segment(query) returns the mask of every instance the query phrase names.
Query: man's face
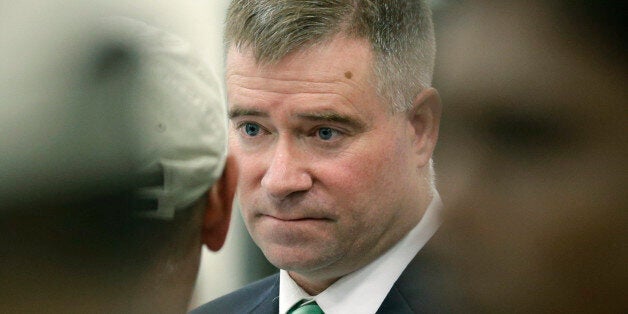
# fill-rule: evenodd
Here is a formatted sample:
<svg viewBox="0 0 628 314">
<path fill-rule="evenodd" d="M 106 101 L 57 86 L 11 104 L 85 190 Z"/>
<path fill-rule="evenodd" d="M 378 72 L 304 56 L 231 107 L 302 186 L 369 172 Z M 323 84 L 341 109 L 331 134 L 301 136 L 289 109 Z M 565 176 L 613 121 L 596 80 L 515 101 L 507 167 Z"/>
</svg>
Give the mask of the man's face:
<svg viewBox="0 0 628 314">
<path fill-rule="evenodd" d="M 227 62 L 227 86 L 232 132 L 229 146 L 240 168 L 238 193 L 246 226 L 257 244 L 274 266 L 319 279 L 336 278 L 365 265 L 399 240 L 421 217 L 420 200 L 427 198 L 418 192 L 424 180 L 419 172 L 424 162 L 415 153 L 415 133 L 405 113 L 392 114 L 389 105 L 381 101 L 370 81 L 372 56 L 368 42 L 336 36 L 333 40 L 289 55 L 276 64 L 258 65 L 250 51 L 229 50 Z"/>
</svg>

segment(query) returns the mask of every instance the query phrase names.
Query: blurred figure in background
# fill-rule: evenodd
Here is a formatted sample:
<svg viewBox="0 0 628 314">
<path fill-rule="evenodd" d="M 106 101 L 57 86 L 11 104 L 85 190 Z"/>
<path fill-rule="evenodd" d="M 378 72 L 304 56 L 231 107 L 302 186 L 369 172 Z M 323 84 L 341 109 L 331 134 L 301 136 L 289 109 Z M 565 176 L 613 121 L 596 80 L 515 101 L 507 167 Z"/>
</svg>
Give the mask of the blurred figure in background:
<svg viewBox="0 0 628 314">
<path fill-rule="evenodd" d="M 29 27 L 32 16 L 26 14 L 3 19 L 0 40 L 3 50 L 0 96 L 2 106 L 0 142 L 3 152 L 0 162 L 2 185 L 0 192 L 0 312 L 93 313 L 185 313 L 196 277 L 202 244 L 213 250 L 220 249 L 227 233 L 237 171 L 226 155 L 226 110 L 218 76 L 192 53 L 190 46 L 180 39 L 143 23 L 121 18 L 100 19 L 86 6 L 64 7 L 74 16 L 70 21 L 52 12 L 36 16 L 45 26 Z"/>
<path fill-rule="evenodd" d="M 435 80 L 443 97 L 444 107 L 441 144 L 436 154 L 440 190 L 450 215 L 441 232 L 440 257 L 447 294 L 445 304 L 455 305 L 455 312 L 553 312 L 626 313 L 628 309 L 625 293 L 628 289 L 628 208 L 626 159 L 628 152 L 626 101 L 628 81 L 626 58 L 626 1 L 465 1 L 438 17 L 439 52 Z"/>
</svg>

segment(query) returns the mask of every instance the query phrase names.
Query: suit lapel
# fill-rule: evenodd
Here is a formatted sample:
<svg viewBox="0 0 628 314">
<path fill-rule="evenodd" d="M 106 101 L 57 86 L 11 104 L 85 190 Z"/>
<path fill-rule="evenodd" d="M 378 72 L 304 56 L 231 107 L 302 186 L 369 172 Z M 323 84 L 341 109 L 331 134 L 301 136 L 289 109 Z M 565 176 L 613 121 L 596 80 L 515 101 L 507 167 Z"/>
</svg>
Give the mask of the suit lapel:
<svg viewBox="0 0 628 314">
<path fill-rule="evenodd" d="M 255 306 L 248 312 L 250 313 L 277 314 L 279 311 L 279 275 L 277 274 L 275 279 L 272 285 L 267 290 L 260 294 L 259 299 L 255 302 Z"/>
<path fill-rule="evenodd" d="M 389 292 L 385 299 L 380 307 L 377 312 L 379 314 L 395 313 L 404 314 L 409 314 L 414 313 L 408 304 L 404 297 L 400 292 L 396 284 L 395 284 Z"/>
<path fill-rule="evenodd" d="M 438 238 L 444 236 L 439 229 L 426 245 L 420 250 L 395 283 L 384 300 L 377 313 L 429 313 L 446 311 L 441 299 L 442 295 L 443 282 L 437 260 L 434 259 L 433 248 L 439 242 Z"/>
</svg>

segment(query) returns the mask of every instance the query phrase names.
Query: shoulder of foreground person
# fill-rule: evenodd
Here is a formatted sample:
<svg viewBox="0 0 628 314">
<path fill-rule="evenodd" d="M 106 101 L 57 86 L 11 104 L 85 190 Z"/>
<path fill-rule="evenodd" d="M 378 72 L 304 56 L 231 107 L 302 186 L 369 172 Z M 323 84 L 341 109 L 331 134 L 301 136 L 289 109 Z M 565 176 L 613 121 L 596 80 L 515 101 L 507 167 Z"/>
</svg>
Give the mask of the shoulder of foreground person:
<svg viewBox="0 0 628 314">
<path fill-rule="evenodd" d="M 233 292 L 211 301 L 191 311 L 190 314 L 219 313 L 248 313 L 253 312 L 258 313 L 273 312 L 271 311 L 264 311 L 263 308 L 277 308 L 274 312 L 275 314 L 278 310 L 279 278 L 279 273 L 277 273 L 248 285 Z"/>
</svg>

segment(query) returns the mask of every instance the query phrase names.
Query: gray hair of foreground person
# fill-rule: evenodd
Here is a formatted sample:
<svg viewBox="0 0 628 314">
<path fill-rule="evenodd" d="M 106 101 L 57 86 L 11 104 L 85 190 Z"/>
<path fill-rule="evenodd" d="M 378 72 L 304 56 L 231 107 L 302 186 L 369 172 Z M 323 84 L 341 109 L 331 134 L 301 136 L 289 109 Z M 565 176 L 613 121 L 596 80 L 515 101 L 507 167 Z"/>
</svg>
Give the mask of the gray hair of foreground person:
<svg viewBox="0 0 628 314">
<path fill-rule="evenodd" d="M 429 8 L 425 1 L 401 0 L 314 0 L 310 1 L 268 0 L 251 1 L 243 0 L 234 0 L 229 7 L 226 20 L 225 39 L 226 48 L 251 49 L 259 63 L 268 63 L 277 62 L 290 53 L 322 43 L 338 34 L 342 34 L 355 38 L 362 38 L 368 40 L 372 47 L 376 59 L 373 63 L 374 83 L 378 90 L 378 94 L 386 101 L 392 104 L 392 110 L 403 111 L 410 109 L 415 98 L 423 89 L 431 85 L 435 54 L 434 32 Z"/>
<path fill-rule="evenodd" d="M 81 195 L 80 191 L 70 191 L 62 197 L 40 200 L 33 206 L 23 202 L 16 208 L 2 208 L 0 247 L 6 252 L 0 260 L 0 312 L 31 312 L 44 310 L 49 313 L 114 313 L 119 312 L 182 313 L 186 311 L 198 270 L 202 244 L 216 251 L 223 245 L 228 228 L 235 185 L 235 169 L 226 154 L 226 110 L 217 75 L 193 53 L 192 47 L 177 37 L 142 23 L 121 18 L 97 22 L 87 21 L 82 26 L 89 35 L 72 37 L 71 56 L 83 56 L 90 61 L 60 59 L 76 66 L 67 70 L 68 84 L 55 93 L 71 94 L 89 84 L 77 103 L 87 114 L 64 122 L 73 131 L 63 135 L 82 139 L 84 134 L 94 135 L 87 146 L 105 153 L 116 147 L 115 142 L 128 141 L 130 164 L 119 164 L 116 170 L 134 169 L 128 173 L 90 187 Z M 106 129 L 90 130 L 94 126 L 110 123 L 123 119 L 129 138 L 118 138 Z M 61 164 L 65 173 L 80 172 L 77 165 Z M 95 163 L 87 157 L 81 159 L 92 169 L 109 165 Z M 114 115 L 94 114 L 111 111 L 121 103 L 123 108 Z M 99 181 L 88 172 L 82 182 Z M 58 177 L 53 181 L 63 189 L 64 177 Z M 49 118 L 48 124 L 55 125 L 60 122 Z M 68 155 L 78 153 L 69 148 Z M 68 30 L 58 29 L 62 36 Z M 54 62 L 47 57 L 42 62 Z M 31 188 L 34 195 L 39 189 Z"/>
</svg>

